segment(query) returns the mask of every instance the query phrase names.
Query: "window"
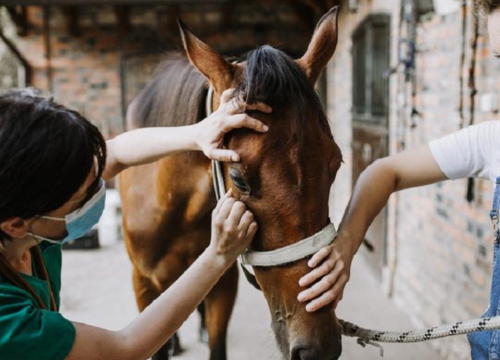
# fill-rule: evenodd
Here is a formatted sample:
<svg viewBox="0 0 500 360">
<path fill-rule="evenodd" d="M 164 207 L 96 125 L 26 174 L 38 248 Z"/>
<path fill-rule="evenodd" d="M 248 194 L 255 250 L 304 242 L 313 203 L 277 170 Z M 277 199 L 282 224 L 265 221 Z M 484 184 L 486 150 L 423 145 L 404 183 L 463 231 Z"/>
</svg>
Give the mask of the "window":
<svg viewBox="0 0 500 360">
<path fill-rule="evenodd" d="M 389 81 L 388 76 L 390 56 L 390 17 L 387 15 L 373 15 L 363 22 L 353 35 L 353 48 L 352 52 L 353 60 L 353 112 L 354 120 L 363 120 L 373 122 L 382 123 L 387 120 L 388 110 L 388 99 Z"/>
</svg>

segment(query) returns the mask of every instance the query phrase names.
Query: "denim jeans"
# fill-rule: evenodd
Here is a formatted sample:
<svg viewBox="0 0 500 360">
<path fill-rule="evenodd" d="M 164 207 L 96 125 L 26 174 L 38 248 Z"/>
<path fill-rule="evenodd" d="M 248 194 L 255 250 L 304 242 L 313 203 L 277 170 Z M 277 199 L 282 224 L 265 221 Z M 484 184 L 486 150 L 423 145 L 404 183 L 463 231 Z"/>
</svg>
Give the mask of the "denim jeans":
<svg viewBox="0 0 500 360">
<path fill-rule="evenodd" d="M 497 226 L 499 213 L 500 189 L 500 177 L 497 177 L 492 209 L 490 215 L 494 227 L 495 235 L 493 259 L 492 284 L 491 288 L 490 303 L 488 308 L 482 317 L 490 317 L 500 315 L 500 282 L 500 262 L 499 258 L 500 248 L 500 234 Z M 499 334 L 500 330 L 484 331 L 467 334 L 471 349 L 471 356 L 472 360 L 500 360 L 500 349 Z"/>
</svg>

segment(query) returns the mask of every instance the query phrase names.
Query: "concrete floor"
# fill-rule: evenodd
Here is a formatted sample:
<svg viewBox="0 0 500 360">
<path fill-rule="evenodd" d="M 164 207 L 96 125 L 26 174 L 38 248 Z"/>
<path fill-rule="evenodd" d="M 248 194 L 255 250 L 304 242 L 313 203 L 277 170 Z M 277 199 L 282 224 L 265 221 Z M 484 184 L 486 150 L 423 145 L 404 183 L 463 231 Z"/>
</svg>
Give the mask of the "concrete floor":
<svg viewBox="0 0 500 360">
<path fill-rule="evenodd" d="M 68 319 L 116 330 L 122 328 L 137 315 L 131 282 L 131 266 L 123 244 L 119 242 L 114 244 L 108 244 L 97 250 L 65 250 L 63 256 L 63 282 L 61 311 Z M 270 320 L 269 310 L 261 293 L 256 290 L 241 276 L 239 293 L 230 325 L 228 339 L 228 359 L 233 360 L 276 360 L 280 359 L 269 324 Z M 361 257 L 357 257 L 353 263 L 352 276 L 344 297 L 337 311 L 338 317 L 365 327 L 386 330 L 408 330 L 413 328 L 408 318 L 390 301 L 381 293 L 375 279 Z M 385 360 L 443 360 L 430 346 L 428 342 L 416 344 L 384 344 Z M 197 341 L 198 315 L 194 313 L 180 329 L 181 342 L 186 352 L 175 358 L 179 360 L 208 359 L 208 348 Z M 344 338 L 342 360 L 372 360 L 380 359 L 379 349 L 371 346 L 363 348 L 353 338 Z"/>
</svg>

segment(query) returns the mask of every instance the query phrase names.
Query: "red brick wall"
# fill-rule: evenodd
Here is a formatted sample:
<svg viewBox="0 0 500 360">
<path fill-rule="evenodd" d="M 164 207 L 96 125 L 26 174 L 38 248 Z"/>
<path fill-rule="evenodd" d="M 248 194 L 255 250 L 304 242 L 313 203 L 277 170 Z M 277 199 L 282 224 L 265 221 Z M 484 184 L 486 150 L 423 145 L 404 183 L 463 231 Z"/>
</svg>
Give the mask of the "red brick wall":
<svg viewBox="0 0 500 360">
<path fill-rule="evenodd" d="M 458 180 L 405 191 L 392 196 L 389 206 L 387 249 L 388 260 L 381 285 L 392 293 L 392 298 L 412 317 L 417 327 L 427 327 L 480 316 L 487 306 L 490 283 L 493 239 L 488 214 L 492 197 L 490 181 L 475 181 L 475 200 L 469 204 L 465 199 L 467 180 Z M 405 98 L 410 101 L 400 70 L 390 78 L 390 152 L 395 153 L 405 148 L 414 147 L 459 129 L 460 119 L 458 112 L 460 71 L 464 72 L 466 92 L 465 101 L 466 124 L 469 118 L 470 108 L 467 72 L 471 54 L 469 47 L 472 34 L 472 23 L 467 34 L 466 68 L 460 70 L 461 40 L 461 14 L 458 12 L 447 16 L 429 16 L 420 23 L 418 31 L 417 80 L 417 109 L 423 115 L 416 119 L 416 127 L 411 129 L 408 115 L 409 109 L 401 108 Z M 345 161 L 332 190 L 331 214 L 337 225 L 348 200 L 352 181 L 352 121 L 351 116 L 352 96 L 351 92 L 352 74 L 351 38 L 353 30 L 370 13 L 387 13 L 392 15 L 391 64 L 396 65 L 400 1 L 374 1 L 360 1 L 358 12 L 349 14 L 345 8 L 341 22 L 339 47 L 328 69 L 328 111 L 333 123 L 333 133 L 343 152 Z M 494 62 L 483 31 L 479 41 L 477 75 L 476 122 L 500 118 L 498 114 L 481 111 L 479 104 L 483 95 L 495 90 L 498 98 L 500 63 Z M 468 359 L 468 349 L 465 337 L 455 337 L 432 342 L 449 359 Z"/>
<path fill-rule="evenodd" d="M 162 52 L 173 49 L 182 49 L 180 37 L 176 22 L 176 16 L 172 17 L 167 6 L 135 6 L 130 9 L 130 30 L 126 33 L 120 32 L 116 16 L 112 6 L 87 6 L 78 8 L 78 20 L 81 36 L 70 36 L 61 8 L 50 7 L 49 25 L 50 37 L 50 61 L 47 60 L 46 41 L 44 30 L 44 14 L 41 7 L 28 7 L 29 32 L 26 37 L 15 37 L 16 45 L 34 70 L 31 86 L 44 90 L 51 91 L 59 102 L 79 111 L 99 126 L 106 136 L 112 136 L 122 131 L 123 118 L 121 106 L 121 85 L 120 62 L 122 57 L 139 52 L 152 51 Z M 250 3 L 237 9 L 233 9 L 232 18 L 235 25 L 227 30 L 220 29 L 225 16 L 215 5 L 180 6 L 178 14 L 194 33 L 223 54 L 234 55 L 266 43 L 272 44 L 295 54 L 303 52 L 307 45 L 310 35 L 298 26 L 296 15 L 289 7 L 281 6 L 274 11 L 264 8 L 254 14 L 249 9 Z M 142 69 L 144 77 L 149 78 L 150 70 Z"/>
</svg>

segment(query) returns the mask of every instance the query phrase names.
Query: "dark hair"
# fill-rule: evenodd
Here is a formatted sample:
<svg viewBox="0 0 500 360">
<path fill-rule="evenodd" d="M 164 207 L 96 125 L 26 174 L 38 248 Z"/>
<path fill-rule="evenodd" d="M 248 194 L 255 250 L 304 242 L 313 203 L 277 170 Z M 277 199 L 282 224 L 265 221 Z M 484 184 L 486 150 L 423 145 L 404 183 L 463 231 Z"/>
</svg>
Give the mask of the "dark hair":
<svg viewBox="0 0 500 360">
<path fill-rule="evenodd" d="M 476 11 L 489 15 L 495 11 L 500 9 L 500 0 L 474 0 L 474 4 Z"/>
<path fill-rule="evenodd" d="M 105 140 L 97 128 L 77 112 L 70 110 L 48 98 L 37 96 L 31 89 L 8 92 L 0 96 L 0 222 L 12 217 L 20 217 L 26 219 L 55 210 L 64 204 L 80 188 L 87 178 L 96 160 L 97 163 L 97 179 L 91 187 L 95 187 L 105 167 L 106 153 Z M 0 230 L 0 241 L 10 237 Z"/>
<path fill-rule="evenodd" d="M 259 102 L 264 102 L 273 108 L 275 113 L 287 109 L 293 116 L 288 119 L 298 137 L 298 141 L 302 141 L 304 135 L 302 131 L 304 123 L 307 119 L 305 115 L 312 106 L 319 116 L 321 123 L 328 129 L 328 121 L 322 104 L 315 90 L 304 73 L 291 57 L 278 49 L 265 45 L 251 51 L 247 54 L 246 76 L 242 83 L 235 90 L 234 95 L 251 104 Z"/>
</svg>

